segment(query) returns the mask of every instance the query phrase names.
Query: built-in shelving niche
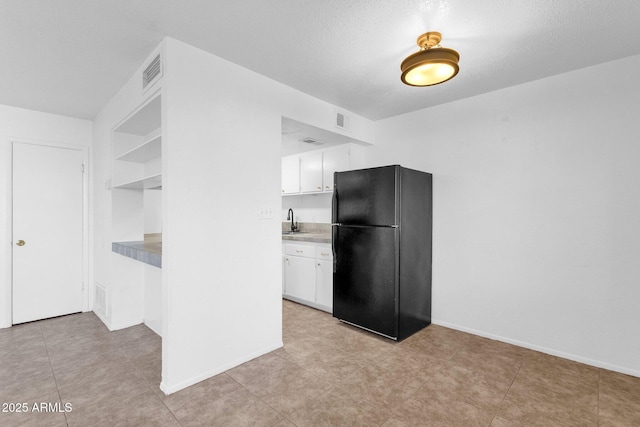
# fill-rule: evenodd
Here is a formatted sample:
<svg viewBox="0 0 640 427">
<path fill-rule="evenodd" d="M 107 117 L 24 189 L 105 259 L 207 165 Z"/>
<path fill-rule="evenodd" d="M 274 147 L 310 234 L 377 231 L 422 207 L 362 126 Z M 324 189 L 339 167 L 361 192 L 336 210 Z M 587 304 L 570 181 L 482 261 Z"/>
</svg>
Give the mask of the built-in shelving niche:
<svg viewBox="0 0 640 427">
<path fill-rule="evenodd" d="M 161 150 L 162 137 L 161 132 L 161 97 L 157 96 L 126 120 L 114 130 L 113 139 L 114 167 L 113 174 L 113 188 L 139 189 L 160 189 L 162 185 Z"/>
<path fill-rule="evenodd" d="M 111 234 L 114 270 L 107 288 L 110 310 L 131 319 L 140 318 L 157 333 L 161 335 L 162 315 L 162 271 L 156 257 L 161 256 L 162 240 L 162 142 L 161 95 L 158 91 L 115 126 L 112 132 L 112 171 L 111 182 L 104 183 L 110 190 L 112 214 Z M 128 249 L 121 251 L 122 246 Z"/>
<path fill-rule="evenodd" d="M 145 234 L 154 233 L 161 233 L 161 196 L 152 196 L 149 191 L 155 192 L 162 189 L 162 150 L 161 95 L 158 94 L 132 113 L 114 128 L 112 136 L 113 169 L 112 180 L 112 198 L 113 240 L 118 242 L 143 240 Z"/>
</svg>

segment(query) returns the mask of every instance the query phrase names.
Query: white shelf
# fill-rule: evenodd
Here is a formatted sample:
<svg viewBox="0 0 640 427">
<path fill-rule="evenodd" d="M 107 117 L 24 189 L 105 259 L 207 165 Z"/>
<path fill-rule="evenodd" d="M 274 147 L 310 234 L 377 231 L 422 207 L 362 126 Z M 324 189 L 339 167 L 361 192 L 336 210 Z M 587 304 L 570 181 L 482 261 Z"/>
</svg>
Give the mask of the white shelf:
<svg viewBox="0 0 640 427">
<path fill-rule="evenodd" d="M 161 126 L 161 96 L 158 95 L 149 101 L 142 107 L 127 118 L 119 125 L 116 127 L 115 132 L 125 133 L 140 136 L 144 136 Z"/>
<path fill-rule="evenodd" d="M 161 156 L 161 139 L 160 128 L 151 137 L 139 145 L 119 156 L 115 160 L 143 163 Z"/>
<path fill-rule="evenodd" d="M 129 189 L 161 189 L 162 185 L 162 174 L 155 174 L 143 178 L 119 184 L 115 185 L 114 184 L 114 188 Z"/>
</svg>

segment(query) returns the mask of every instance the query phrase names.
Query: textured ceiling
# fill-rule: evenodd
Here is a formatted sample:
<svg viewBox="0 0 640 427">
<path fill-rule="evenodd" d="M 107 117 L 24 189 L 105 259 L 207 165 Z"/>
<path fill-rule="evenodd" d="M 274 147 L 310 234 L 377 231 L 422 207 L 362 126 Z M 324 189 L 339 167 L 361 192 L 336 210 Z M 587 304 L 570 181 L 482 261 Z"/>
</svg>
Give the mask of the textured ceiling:
<svg viewBox="0 0 640 427">
<path fill-rule="evenodd" d="M 133 73 L 165 35 L 193 45 L 309 94 L 374 120 L 392 116 L 640 53 L 640 1 L 636 0 L 392 0 L 135 0 L 0 0 L 0 103 L 76 117 L 92 119 Z M 460 52 L 460 72 L 456 78 L 442 85 L 425 88 L 408 87 L 401 83 L 399 65 L 403 58 L 417 50 L 416 37 L 425 31 L 440 31 L 443 35 L 442 45 Z"/>
</svg>

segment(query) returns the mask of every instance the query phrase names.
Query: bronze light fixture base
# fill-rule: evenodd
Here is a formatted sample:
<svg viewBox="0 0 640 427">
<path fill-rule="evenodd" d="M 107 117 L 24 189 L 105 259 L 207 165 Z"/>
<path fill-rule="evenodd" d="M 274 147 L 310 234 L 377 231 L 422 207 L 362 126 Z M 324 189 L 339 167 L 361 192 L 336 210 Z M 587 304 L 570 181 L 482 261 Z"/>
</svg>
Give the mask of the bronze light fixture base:
<svg viewBox="0 0 640 427">
<path fill-rule="evenodd" d="M 441 47 L 439 44 L 442 39 L 441 33 L 437 32 L 428 32 L 418 36 L 417 43 L 421 50 L 407 57 L 401 64 L 401 80 L 406 84 L 412 86 L 429 86 L 439 84 L 449 80 L 457 75 L 458 71 L 459 54 L 454 50 Z"/>
</svg>

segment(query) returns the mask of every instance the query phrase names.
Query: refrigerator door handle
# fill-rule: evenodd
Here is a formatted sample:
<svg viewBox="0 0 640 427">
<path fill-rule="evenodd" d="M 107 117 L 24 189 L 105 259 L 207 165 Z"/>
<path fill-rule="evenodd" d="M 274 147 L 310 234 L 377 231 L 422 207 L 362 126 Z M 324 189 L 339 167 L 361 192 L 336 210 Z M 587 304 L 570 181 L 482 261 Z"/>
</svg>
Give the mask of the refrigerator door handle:
<svg viewBox="0 0 640 427">
<path fill-rule="evenodd" d="M 335 246 L 337 231 L 339 224 L 332 224 L 332 246 L 333 266 L 333 273 L 337 272 L 336 271 L 337 263 L 336 251 Z"/>
<path fill-rule="evenodd" d="M 337 187 L 334 183 L 334 188 L 332 196 L 332 223 L 336 223 L 338 220 L 337 216 L 338 212 L 338 192 Z"/>
<path fill-rule="evenodd" d="M 333 266 L 333 272 L 336 273 L 337 264 L 337 260 L 335 244 L 337 235 L 337 229 L 339 225 L 337 216 L 338 212 L 338 191 L 337 186 L 335 183 L 335 178 L 336 172 L 334 172 L 334 187 L 332 197 L 332 244 Z"/>
</svg>

